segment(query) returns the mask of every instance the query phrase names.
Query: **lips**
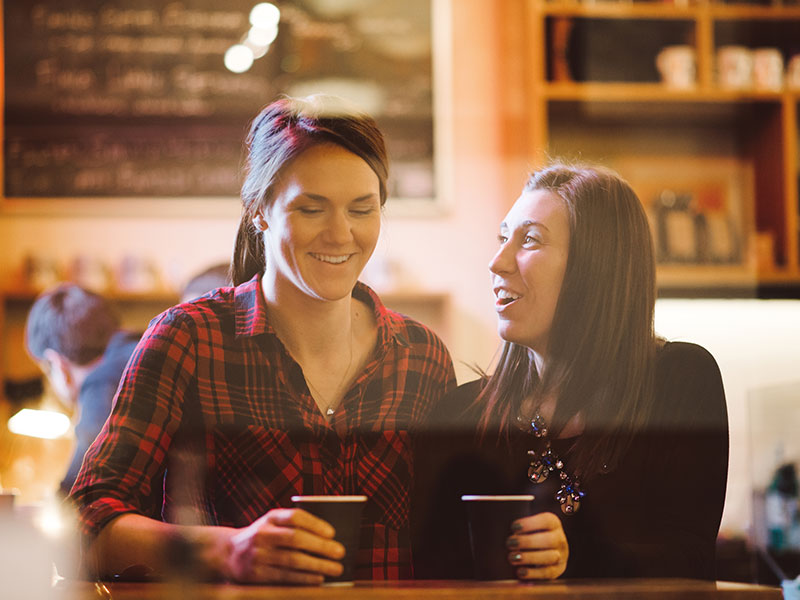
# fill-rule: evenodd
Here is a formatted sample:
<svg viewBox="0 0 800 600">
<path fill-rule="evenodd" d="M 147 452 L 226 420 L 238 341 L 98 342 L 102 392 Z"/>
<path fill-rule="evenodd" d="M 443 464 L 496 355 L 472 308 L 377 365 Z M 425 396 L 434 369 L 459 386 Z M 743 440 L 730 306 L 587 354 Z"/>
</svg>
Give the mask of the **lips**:
<svg viewBox="0 0 800 600">
<path fill-rule="evenodd" d="M 330 255 L 315 253 L 309 253 L 314 258 L 322 262 L 336 265 L 344 263 L 351 258 L 352 254 L 338 255 Z"/>
<path fill-rule="evenodd" d="M 496 287 L 494 291 L 496 298 L 496 306 L 500 309 L 510 305 L 521 297 L 521 295 L 514 292 L 503 287 Z"/>
</svg>

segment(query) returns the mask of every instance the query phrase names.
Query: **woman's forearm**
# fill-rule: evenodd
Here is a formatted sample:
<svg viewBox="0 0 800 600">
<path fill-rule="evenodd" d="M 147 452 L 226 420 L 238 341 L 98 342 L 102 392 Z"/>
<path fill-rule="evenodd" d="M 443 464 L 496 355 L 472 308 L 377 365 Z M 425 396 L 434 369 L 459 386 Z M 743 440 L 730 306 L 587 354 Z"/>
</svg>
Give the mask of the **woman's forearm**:
<svg viewBox="0 0 800 600">
<path fill-rule="evenodd" d="M 211 526 L 183 526 L 166 523 L 137 514 L 129 513 L 116 518 L 104 527 L 88 550 L 86 567 L 96 575 L 107 577 L 121 573 L 130 567 L 143 566 L 155 575 L 164 575 L 175 558 L 171 553 L 175 551 L 175 545 L 170 542 L 183 538 L 190 543 L 198 571 L 210 577 L 230 578 L 229 559 L 231 552 L 231 537 L 238 531 L 234 528 Z"/>
</svg>

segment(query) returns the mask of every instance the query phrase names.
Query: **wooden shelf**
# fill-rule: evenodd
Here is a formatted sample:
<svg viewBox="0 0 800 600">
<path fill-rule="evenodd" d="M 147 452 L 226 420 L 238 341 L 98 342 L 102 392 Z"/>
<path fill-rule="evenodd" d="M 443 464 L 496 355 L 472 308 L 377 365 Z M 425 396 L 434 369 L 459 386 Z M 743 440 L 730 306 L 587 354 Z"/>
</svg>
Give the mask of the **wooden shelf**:
<svg viewBox="0 0 800 600">
<path fill-rule="evenodd" d="M 682 287 L 702 287 L 706 286 L 725 287 L 738 287 L 757 286 L 759 282 L 759 275 L 755 269 L 739 265 L 658 265 L 657 270 L 657 279 L 659 288 Z"/>
<path fill-rule="evenodd" d="M 696 7 L 678 7 L 657 2 L 649 3 L 635 3 L 603 1 L 594 3 L 566 2 L 554 2 L 544 3 L 542 7 L 542 14 L 549 16 L 564 16 L 617 19 L 656 19 L 689 20 L 695 19 L 698 13 Z"/>
<path fill-rule="evenodd" d="M 727 90 L 718 88 L 704 89 L 698 88 L 683 90 L 670 88 L 660 83 L 619 83 L 591 82 L 587 83 L 571 82 L 558 83 L 548 82 L 543 85 L 543 92 L 548 100 L 579 101 L 674 102 L 708 102 L 712 103 L 765 102 L 800 101 L 800 90 L 774 92 L 754 90 Z"/>
<path fill-rule="evenodd" d="M 657 269 L 658 289 L 658 297 L 666 298 L 796 298 L 800 292 L 800 273 L 787 270 L 756 271 L 750 268 L 730 266 L 694 265 L 677 266 L 673 265 L 661 265 Z"/>
<path fill-rule="evenodd" d="M 764 271 L 760 271 L 758 274 L 759 283 L 771 285 L 775 284 L 784 285 L 800 285 L 800 273 L 788 270 L 774 269 L 776 270 Z"/>
<path fill-rule="evenodd" d="M 659 2 L 618 2 L 603 0 L 595 2 L 554 1 L 541 3 L 541 14 L 548 16 L 568 16 L 590 18 L 629 19 L 682 20 L 694 20 L 706 16 L 719 20 L 773 20 L 800 19 L 800 6 L 764 6 L 730 5 L 704 2 L 687 6 L 680 6 Z"/>
<path fill-rule="evenodd" d="M 103 297 L 113 302 L 169 303 L 176 303 L 179 299 L 179 293 L 167 290 L 157 290 L 146 292 L 132 292 L 120 290 L 108 290 L 101 292 Z M 8 301 L 23 302 L 33 302 L 40 292 L 30 288 L 12 288 L 14 289 L 0 290 L 0 298 Z"/>
<path fill-rule="evenodd" d="M 710 6 L 710 13 L 711 17 L 717 20 L 755 20 L 774 21 L 796 19 L 800 19 L 800 6 L 756 6 L 714 4 Z"/>
</svg>

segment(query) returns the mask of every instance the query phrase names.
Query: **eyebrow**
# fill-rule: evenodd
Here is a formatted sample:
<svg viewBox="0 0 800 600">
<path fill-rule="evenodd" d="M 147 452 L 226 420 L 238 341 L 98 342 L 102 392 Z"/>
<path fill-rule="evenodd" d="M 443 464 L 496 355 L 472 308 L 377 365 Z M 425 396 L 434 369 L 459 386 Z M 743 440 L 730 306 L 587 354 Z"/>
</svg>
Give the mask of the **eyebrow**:
<svg viewBox="0 0 800 600">
<path fill-rule="evenodd" d="M 324 202 L 330 200 L 329 198 L 323 195 L 316 194 L 308 192 L 304 192 L 298 196 L 304 196 L 313 200 Z M 376 198 L 377 194 L 373 193 L 369 193 L 355 198 L 350 202 L 362 202 L 370 200 Z"/>
<path fill-rule="evenodd" d="M 538 221 L 532 220 L 526 220 L 521 222 L 519 228 L 525 228 L 533 226 L 542 228 L 545 230 L 549 231 L 549 228 L 543 223 Z M 508 224 L 504 221 L 500 223 L 500 228 L 504 228 L 508 229 Z"/>
</svg>

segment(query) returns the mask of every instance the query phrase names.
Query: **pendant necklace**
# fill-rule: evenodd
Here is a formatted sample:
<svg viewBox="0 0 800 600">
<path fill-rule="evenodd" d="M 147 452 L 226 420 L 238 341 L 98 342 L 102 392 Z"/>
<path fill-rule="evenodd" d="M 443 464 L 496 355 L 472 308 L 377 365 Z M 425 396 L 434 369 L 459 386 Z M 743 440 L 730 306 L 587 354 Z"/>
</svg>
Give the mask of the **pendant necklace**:
<svg viewBox="0 0 800 600">
<path fill-rule="evenodd" d="M 537 412 L 530 421 L 518 416 L 517 421 L 520 428 L 534 436 L 540 443 L 539 450 L 531 450 L 527 452 L 530 462 L 527 475 L 530 482 L 536 484 L 543 483 L 552 474 L 557 473 L 561 484 L 555 495 L 563 513 L 569 515 L 578 511 L 585 493 L 581 488 L 579 481 L 569 474 L 562 459 L 553 451 L 544 419 Z"/>
<path fill-rule="evenodd" d="M 309 377 L 304 377 L 307 385 L 313 396 L 324 402 L 327 405 L 324 411 L 325 417 L 331 417 L 336 413 L 333 405 L 336 401 L 336 397 L 331 401 L 327 401 L 325 397 L 311 381 Z M 351 331 L 350 340 L 350 358 L 346 369 L 335 390 L 339 390 L 346 380 L 352 366 L 354 357 L 353 340 Z"/>
</svg>

